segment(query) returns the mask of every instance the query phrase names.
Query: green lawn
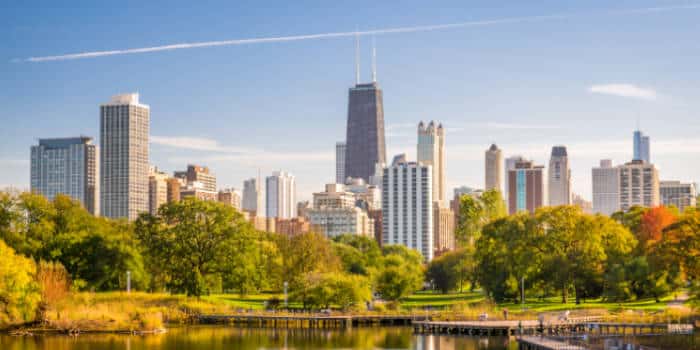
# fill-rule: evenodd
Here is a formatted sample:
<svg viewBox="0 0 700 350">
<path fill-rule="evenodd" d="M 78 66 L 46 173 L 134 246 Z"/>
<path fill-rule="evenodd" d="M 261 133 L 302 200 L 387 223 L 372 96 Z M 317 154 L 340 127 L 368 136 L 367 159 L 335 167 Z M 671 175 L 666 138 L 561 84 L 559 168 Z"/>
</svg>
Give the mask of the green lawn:
<svg viewBox="0 0 700 350">
<path fill-rule="evenodd" d="M 481 302 L 486 298 L 479 292 L 469 292 L 459 293 L 441 294 L 437 292 L 418 292 L 410 296 L 401 300 L 401 306 L 405 308 L 424 308 L 428 307 L 435 308 L 445 308 L 457 303 L 462 303 L 471 304 Z"/>
</svg>

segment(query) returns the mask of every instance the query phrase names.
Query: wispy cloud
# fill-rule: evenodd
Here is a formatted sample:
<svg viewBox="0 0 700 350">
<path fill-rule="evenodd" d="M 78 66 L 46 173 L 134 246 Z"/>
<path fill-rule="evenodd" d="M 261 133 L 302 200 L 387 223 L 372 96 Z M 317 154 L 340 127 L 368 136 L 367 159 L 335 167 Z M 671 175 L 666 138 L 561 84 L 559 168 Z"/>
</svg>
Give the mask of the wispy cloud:
<svg viewBox="0 0 700 350">
<path fill-rule="evenodd" d="M 536 124 L 509 123 L 499 122 L 488 122 L 479 124 L 483 127 L 493 129 L 498 129 L 505 130 L 503 129 L 522 130 L 526 130 L 549 129 L 561 129 L 562 127 L 558 125 Z"/>
<path fill-rule="evenodd" d="M 599 94 L 611 95 L 615 96 L 648 100 L 657 100 L 657 93 L 654 89 L 641 87 L 632 84 L 624 83 L 616 83 L 612 84 L 594 85 L 589 88 L 589 92 Z"/>
<path fill-rule="evenodd" d="M 575 13 L 495 19 L 446 24 L 389 28 L 361 31 L 324 33 L 301 35 L 240 39 L 213 41 L 172 44 L 147 47 L 99 51 L 91 51 L 67 54 L 30 57 L 22 59 L 13 59 L 12 62 L 40 62 L 70 60 L 120 55 L 146 53 L 185 49 L 241 45 L 272 43 L 339 38 L 355 36 L 375 35 L 433 31 L 460 28 L 535 22 L 569 19 L 575 17 L 609 15 L 635 15 L 666 11 L 699 9 L 700 5 L 688 5 L 667 6 L 629 9 L 592 13 Z"/>
<path fill-rule="evenodd" d="M 328 152 L 303 152 L 275 151 L 244 147 L 237 147 L 220 144 L 217 140 L 207 138 L 184 136 L 150 136 L 151 143 L 166 147 L 184 150 L 208 152 L 211 154 L 198 156 L 197 159 L 204 162 L 233 161 L 253 161 L 257 162 L 278 161 L 330 161 L 334 159 L 334 154 L 332 151 Z M 183 162 L 192 161 L 191 156 L 190 158 L 178 156 L 168 159 L 172 162 Z"/>
</svg>

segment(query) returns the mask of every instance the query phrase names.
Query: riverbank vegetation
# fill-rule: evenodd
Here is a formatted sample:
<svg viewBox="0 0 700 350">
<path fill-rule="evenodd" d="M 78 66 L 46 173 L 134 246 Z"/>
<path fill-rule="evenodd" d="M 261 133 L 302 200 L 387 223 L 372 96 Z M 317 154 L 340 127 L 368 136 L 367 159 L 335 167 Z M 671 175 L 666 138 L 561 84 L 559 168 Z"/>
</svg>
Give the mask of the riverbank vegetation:
<svg viewBox="0 0 700 350">
<path fill-rule="evenodd" d="M 632 308 L 650 313 L 664 312 L 670 297 L 685 289 L 694 297 L 700 275 L 700 211 L 689 209 L 683 214 L 668 208 L 636 208 L 609 217 L 585 214 L 575 207 L 542 208 L 535 213 L 506 216 L 499 192 L 487 191 L 481 198 L 463 197 L 457 234 L 459 248 L 425 264 L 417 251 L 401 246 L 379 246 L 372 237 L 344 235 L 330 239 L 312 232 L 290 236 L 257 231 L 234 208 L 218 203 L 190 199 L 162 205 L 157 215 L 142 214 L 135 222 L 94 217 L 69 198 L 60 194 L 52 202 L 37 194 L 0 194 L 0 327 L 22 324 L 61 329 L 153 330 L 168 322 L 184 322 L 194 315 L 206 312 L 246 312 L 253 309 L 279 313 L 285 306 L 283 290 L 287 289 L 287 306 L 300 312 L 332 308 L 342 312 L 421 312 L 440 309 L 446 315 L 453 311 L 467 317 L 477 312 L 499 313 L 505 307 L 518 314 L 525 288 L 525 312 L 594 309 L 616 314 Z M 129 282 L 132 289 L 142 292 L 122 293 Z M 680 292 L 682 308 L 686 293 Z"/>
</svg>

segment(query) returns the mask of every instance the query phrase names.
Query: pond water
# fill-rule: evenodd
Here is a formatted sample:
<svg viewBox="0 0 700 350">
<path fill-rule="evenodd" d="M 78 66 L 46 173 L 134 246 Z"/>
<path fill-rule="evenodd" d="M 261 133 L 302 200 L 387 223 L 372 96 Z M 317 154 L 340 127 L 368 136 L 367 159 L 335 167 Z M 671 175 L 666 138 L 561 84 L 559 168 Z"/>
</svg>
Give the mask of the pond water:
<svg viewBox="0 0 700 350">
<path fill-rule="evenodd" d="M 28 337 L 0 335 L 0 350 L 140 350 L 144 349 L 155 350 L 221 350 L 225 349 L 246 350 L 291 349 L 400 349 L 423 350 L 474 350 L 478 349 L 497 350 L 517 350 L 517 342 L 513 339 L 497 337 L 441 336 L 413 334 L 412 328 L 356 328 L 342 331 L 336 330 L 278 330 L 241 328 L 221 326 L 190 326 L 169 329 L 167 333 L 155 335 L 84 334 L 76 337 L 60 335 L 47 335 Z M 655 349 L 700 349 L 698 336 L 683 336 L 667 338 L 652 337 L 631 340 L 635 343 L 651 346 Z M 603 349 L 609 346 L 600 343 L 592 346 L 592 349 Z"/>
</svg>

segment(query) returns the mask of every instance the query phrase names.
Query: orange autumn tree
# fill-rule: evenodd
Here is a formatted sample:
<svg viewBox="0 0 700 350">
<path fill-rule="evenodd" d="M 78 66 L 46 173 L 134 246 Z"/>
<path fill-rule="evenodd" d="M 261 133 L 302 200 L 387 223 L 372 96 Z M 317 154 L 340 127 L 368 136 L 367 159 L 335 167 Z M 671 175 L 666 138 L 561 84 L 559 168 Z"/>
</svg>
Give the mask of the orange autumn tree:
<svg viewBox="0 0 700 350">
<path fill-rule="evenodd" d="M 666 207 L 662 206 L 647 209 L 641 216 L 639 228 L 637 234 L 637 238 L 639 242 L 639 246 L 643 252 L 648 253 L 651 248 L 662 240 L 663 236 L 663 230 L 677 221 L 677 215 L 673 211 Z"/>
</svg>

